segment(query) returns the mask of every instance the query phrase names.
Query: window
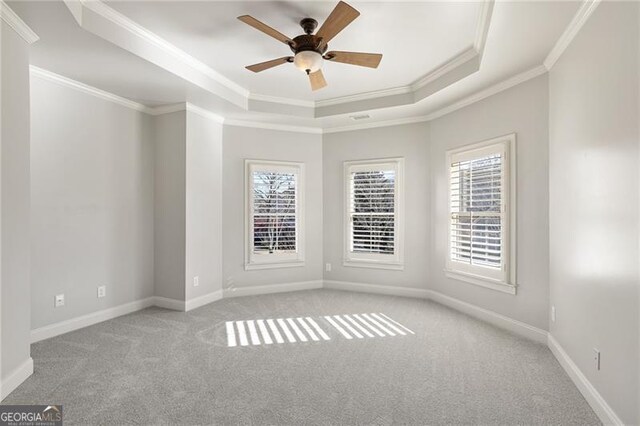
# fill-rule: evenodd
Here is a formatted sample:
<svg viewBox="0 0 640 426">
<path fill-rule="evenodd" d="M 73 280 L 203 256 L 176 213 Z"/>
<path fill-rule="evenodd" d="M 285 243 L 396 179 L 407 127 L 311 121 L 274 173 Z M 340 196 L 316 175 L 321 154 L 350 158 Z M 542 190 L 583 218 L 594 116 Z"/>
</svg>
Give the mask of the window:
<svg viewBox="0 0 640 426">
<path fill-rule="evenodd" d="M 515 294 L 515 257 L 513 251 L 515 247 L 515 214 L 513 189 L 515 188 L 515 135 L 510 135 L 448 152 L 449 186 L 449 238 L 447 272 L 450 277 L 460 279 L 487 287 Z"/>
<path fill-rule="evenodd" d="M 402 209 L 403 205 L 402 193 L 403 183 L 403 159 L 384 159 L 363 161 L 346 162 L 344 167 L 345 197 L 345 243 L 344 266 L 352 266 L 391 269 L 403 269 Z"/>
<path fill-rule="evenodd" d="M 298 163 L 246 160 L 245 167 L 247 183 L 246 205 L 247 246 L 245 260 L 245 269 L 257 269 L 300 266 L 304 264 L 304 247 L 302 215 L 303 205 L 304 164 Z"/>
</svg>

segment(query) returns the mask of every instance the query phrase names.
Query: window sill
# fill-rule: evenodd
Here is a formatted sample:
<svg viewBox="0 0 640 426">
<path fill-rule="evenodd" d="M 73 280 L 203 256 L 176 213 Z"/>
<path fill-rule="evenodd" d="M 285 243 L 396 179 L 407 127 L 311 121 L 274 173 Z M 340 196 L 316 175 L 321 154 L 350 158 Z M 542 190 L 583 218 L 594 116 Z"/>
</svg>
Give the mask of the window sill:
<svg viewBox="0 0 640 426">
<path fill-rule="evenodd" d="M 516 285 L 507 283 L 476 275 L 448 269 L 444 269 L 445 276 L 452 279 L 469 283 L 501 292 L 514 295 L 516 294 Z"/>
<path fill-rule="evenodd" d="M 247 270 L 254 270 L 273 269 L 284 268 L 301 267 L 305 266 L 305 261 L 288 261 L 286 262 L 252 263 L 246 263 L 244 269 Z"/>
<path fill-rule="evenodd" d="M 351 260 L 343 260 L 343 266 L 348 267 L 370 268 L 374 269 L 397 270 L 404 270 L 404 264 L 400 263 L 395 263 L 379 261 L 352 260 Z"/>
</svg>

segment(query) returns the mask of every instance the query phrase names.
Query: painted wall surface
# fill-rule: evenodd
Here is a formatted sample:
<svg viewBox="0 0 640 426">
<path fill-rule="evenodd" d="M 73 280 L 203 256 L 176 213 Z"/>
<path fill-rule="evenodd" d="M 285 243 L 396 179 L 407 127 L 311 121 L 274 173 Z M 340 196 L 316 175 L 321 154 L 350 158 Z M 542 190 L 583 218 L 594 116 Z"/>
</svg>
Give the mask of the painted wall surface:
<svg viewBox="0 0 640 426">
<path fill-rule="evenodd" d="M 638 380 L 640 373 L 639 335 L 640 331 L 639 304 L 639 194 L 640 188 L 639 129 L 639 7 L 638 3 L 602 2 L 550 72 L 550 259 L 551 304 L 557 309 L 557 321 L 550 324 L 551 333 L 625 424 L 640 424 Z M 593 347 L 601 350 L 601 371 L 596 370 L 593 359 Z"/>
<path fill-rule="evenodd" d="M 1 303 L 0 348 L 0 381 L 4 381 L 30 358 L 30 252 L 29 245 L 30 223 L 30 173 L 29 154 L 30 148 L 29 107 L 29 56 L 27 43 L 5 23 L 0 20 L 0 50 L 1 54 L 0 83 L 1 88 L 0 111 L 0 168 L 1 196 L 0 200 L 1 212 L 0 233 L 1 251 L 0 299 Z"/>
<path fill-rule="evenodd" d="M 186 115 L 185 110 L 173 113 L 154 117 L 155 164 L 154 183 L 154 268 L 155 296 L 185 301 L 185 288 L 185 241 L 186 195 L 185 191 L 186 179 Z"/>
<path fill-rule="evenodd" d="M 420 123 L 409 125 L 380 128 L 324 135 L 323 146 L 324 202 L 324 262 L 332 264 L 332 272 L 324 272 L 324 279 L 329 280 L 426 289 L 428 285 L 428 278 L 430 250 L 430 226 L 429 123 Z M 346 161 L 387 158 L 400 157 L 405 158 L 404 213 L 405 232 L 404 255 L 404 270 L 389 270 L 343 266 L 344 228 L 344 191 L 343 166 Z"/>
<path fill-rule="evenodd" d="M 263 285 L 322 280 L 322 211 L 323 207 L 322 184 L 322 140 L 320 135 L 228 126 L 224 126 L 223 137 L 223 174 L 224 178 L 223 201 L 223 248 L 224 289 L 231 292 L 234 288 Z M 290 161 L 303 162 L 305 166 L 305 263 L 303 267 L 252 270 L 244 271 L 245 235 L 245 218 L 244 214 L 245 196 L 244 159 Z"/>
<path fill-rule="evenodd" d="M 222 289 L 222 124 L 187 110 L 186 137 L 186 235 L 185 279 L 187 300 Z M 199 286 L 195 287 L 192 279 L 198 275 Z"/>
<path fill-rule="evenodd" d="M 430 122 L 431 145 L 430 166 L 432 173 L 431 197 L 432 201 L 432 257 L 430 287 L 434 290 L 466 302 L 482 307 L 542 329 L 548 330 L 548 303 L 549 299 L 548 260 L 548 78 L 543 75 L 462 109 Z M 446 150 L 516 132 L 517 182 L 516 194 L 517 204 L 517 295 L 511 295 L 446 277 L 444 272 L 447 253 L 448 225 L 448 170 L 446 164 Z"/>
<path fill-rule="evenodd" d="M 32 83 L 31 219 L 32 287 L 31 297 L 32 329 L 153 296 L 153 151 L 150 116 L 33 76 Z M 65 307 L 54 308 L 55 294 L 65 294 Z M 97 298 L 97 286 L 106 285 L 106 297 Z"/>
</svg>

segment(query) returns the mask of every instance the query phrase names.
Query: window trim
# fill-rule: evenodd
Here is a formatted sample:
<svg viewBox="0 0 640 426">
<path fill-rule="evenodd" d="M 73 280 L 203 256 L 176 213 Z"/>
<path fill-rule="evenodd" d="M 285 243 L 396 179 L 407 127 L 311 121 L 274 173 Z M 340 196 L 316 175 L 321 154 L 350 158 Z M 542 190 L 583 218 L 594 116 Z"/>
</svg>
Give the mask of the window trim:
<svg viewBox="0 0 640 426">
<path fill-rule="evenodd" d="M 368 268 L 392 270 L 404 270 L 404 157 L 385 158 L 349 161 L 343 161 L 343 187 L 344 191 L 343 202 L 343 266 L 350 267 Z M 351 240 L 351 224 L 349 207 L 350 203 L 350 173 L 352 168 L 382 165 L 388 165 L 392 164 L 396 171 L 394 206 L 395 222 L 394 255 L 380 254 L 355 254 L 350 252 Z"/>
<path fill-rule="evenodd" d="M 296 162 L 265 160 L 245 159 L 244 175 L 245 221 L 245 255 L 244 270 L 256 270 L 295 267 L 305 267 L 305 224 L 304 220 L 305 192 L 305 164 L 301 162 Z M 257 260 L 253 252 L 254 245 L 253 232 L 253 205 L 252 201 L 253 187 L 252 172 L 257 169 L 262 169 L 272 171 L 293 171 L 297 174 L 296 187 L 296 251 L 294 255 L 273 254 Z"/>
<path fill-rule="evenodd" d="M 444 272 L 447 277 L 495 290 L 515 295 L 517 287 L 516 280 L 517 254 L 516 250 L 517 244 L 516 236 L 517 232 L 516 209 L 517 204 L 516 155 L 516 134 L 512 133 L 480 142 L 466 145 L 446 151 L 447 199 L 447 249 Z M 498 278 L 495 273 L 483 275 L 482 267 L 464 265 L 451 259 L 451 196 L 450 169 L 453 157 L 458 157 L 456 161 L 466 158 L 476 158 L 478 154 L 495 151 L 497 147 L 505 153 L 503 185 L 504 205 L 505 210 L 504 217 L 506 223 L 503 227 L 503 254 L 506 258 L 503 263 L 503 270 Z"/>
</svg>

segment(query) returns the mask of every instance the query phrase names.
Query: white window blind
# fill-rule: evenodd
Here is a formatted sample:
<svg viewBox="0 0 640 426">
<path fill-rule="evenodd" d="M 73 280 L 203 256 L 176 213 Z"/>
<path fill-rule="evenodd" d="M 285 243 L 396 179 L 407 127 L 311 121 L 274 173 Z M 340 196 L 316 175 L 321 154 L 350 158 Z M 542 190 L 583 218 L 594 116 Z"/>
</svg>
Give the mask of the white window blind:
<svg viewBox="0 0 640 426">
<path fill-rule="evenodd" d="M 498 269 L 502 268 L 502 230 L 504 209 L 502 201 L 503 157 L 499 152 L 474 159 L 453 162 L 450 167 L 451 219 L 451 254 L 451 259 L 458 262 Z"/>
<path fill-rule="evenodd" d="M 514 293 L 515 267 L 512 263 L 511 249 L 513 245 L 511 227 L 515 221 L 514 210 L 511 204 L 513 196 L 510 192 L 514 174 L 513 157 L 515 136 L 511 135 L 448 152 L 449 184 L 449 252 L 447 264 L 447 270 L 463 274 L 474 279 L 487 280 L 479 284 L 501 290 L 506 286 L 511 288 L 503 291 Z"/>
<path fill-rule="evenodd" d="M 246 269 L 253 269 L 292 266 L 299 266 L 303 260 L 303 228 L 302 223 L 303 193 L 302 189 L 303 175 L 303 165 L 299 163 L 271 162 L 252 160 L 246 160 L 247 184 L 247 251 L 245 265 Z"/>
<path fill-rule="evenodd" d="M 394 254 L 395 241 L 395 190 L 396 172 L 392 169 L 386 170 L 358 171 L 350 173 L 350 210 L 352 233 L 352 252 Z"/>
<path fill-rule="evenodd" d="M 252 172 L 253 188 L 253 250 L 258 253 L 263 252 L 269 253 L 286 252 L 295 252 L 297 243 L 296 220 L 296 177 L 295 173 L 273 172 L 259 170 Z"/>
<path fill-rule="evenodd" d="M 401 193 L 399 183 L 401 179 L 401 159 L 393 159 L 368 162 L 350 162 L 345 164 L 346 206 L 346 263 L 353 262 L 363 262 L 369 265 L 394 265 L 396 270 L 401 261 L 399 216 Z"/>
</svg>

